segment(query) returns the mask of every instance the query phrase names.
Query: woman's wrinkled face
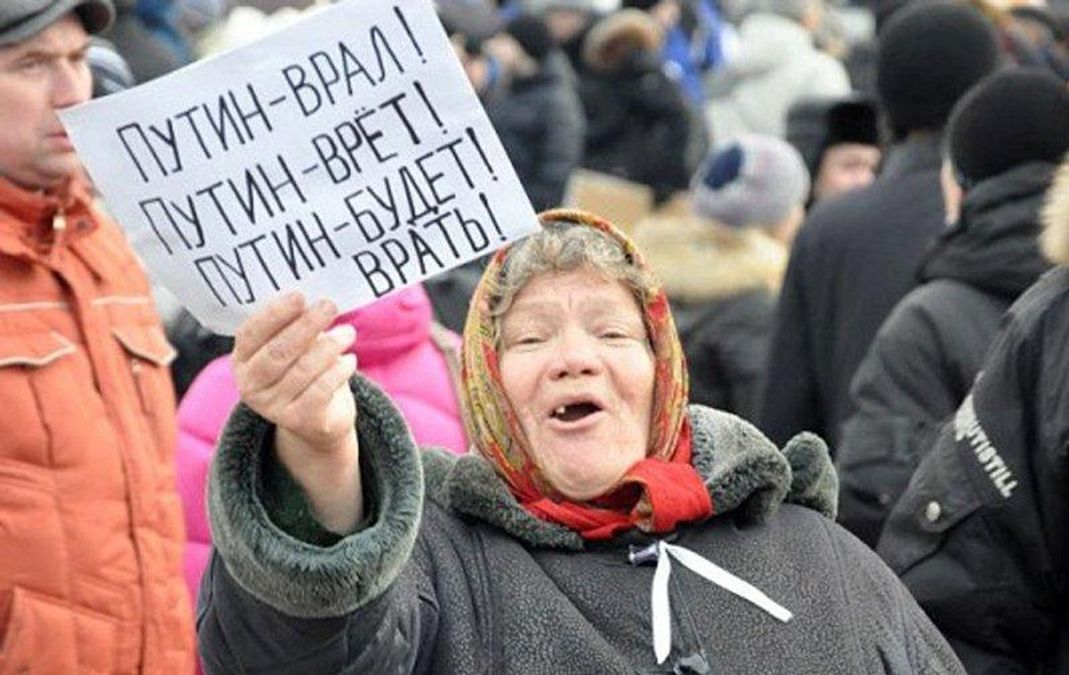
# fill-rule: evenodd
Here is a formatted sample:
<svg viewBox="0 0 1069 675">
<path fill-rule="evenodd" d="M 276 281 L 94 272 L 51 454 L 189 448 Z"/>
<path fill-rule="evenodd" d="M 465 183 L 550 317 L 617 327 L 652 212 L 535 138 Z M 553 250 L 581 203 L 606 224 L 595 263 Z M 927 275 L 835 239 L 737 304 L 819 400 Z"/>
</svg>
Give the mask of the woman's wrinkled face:
<svg viewBox="0 0 1069 675">
<path fill-rule="evenodd" d="M 647 455 L 654 385 L 654 361 L 643 318 L 636 300 L 624 284 L 606 279 L 588 269 L 569 272 L 546 274 L 533 278 L 517 295 L 512 306 L 502 319 L 499 356 L 503 388 L 530 444 L 532 457 L 545 479 L 564 496 L 574 500 L 588 500 L 607 492 L 631 466 Z"/>
</svg>

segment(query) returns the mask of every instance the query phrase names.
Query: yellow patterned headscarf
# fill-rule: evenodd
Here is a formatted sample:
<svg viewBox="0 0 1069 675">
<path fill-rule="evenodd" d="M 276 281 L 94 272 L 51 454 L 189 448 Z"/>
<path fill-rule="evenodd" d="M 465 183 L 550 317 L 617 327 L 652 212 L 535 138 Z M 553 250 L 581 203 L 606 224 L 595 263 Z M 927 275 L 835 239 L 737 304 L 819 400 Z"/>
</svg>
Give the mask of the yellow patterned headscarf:
<svg viewBox="0 0 1069 675">
<path fill-rule="evenodd" d="M 531 455 L 528 441 L 503 389 L 495 340 L 496 326 L 491 310 L 501 295 L 500 282 L 505 264 L 515 244 L 499 251 L 494 255 L 473 295 L 465 327 L 462 360 L 462 401 L 468 435 L 477 451 L 495 467 L 520 502 L 526 506 L 539 502 L 554 508 L 565 502 L 540 473 Z M 647 459 L 655 460 L 658 465 L 683 464 L 690 473 L 690 435 L 686 412 L 688 381 L 683 352 L 664 292 L 658 284 L 640 290 L 640 302 L 655 361 L 654 399 Z M 629 260 L 637 267 L 647 269 L 646 261 L 630 240 L 608 222 L 583 211 L 561 209 L 544 212 L 539 216 L 542 223 L 570 223 L 577 227 L 593 227 L 620 243 Z M 643 511 L 644 517 L 631 524 L 657 529 L 648 522 L 656 509 L 643 494 L 639 504 L 628 505 Z M 645 487 L 653 478 L 630 471 L 620 482 L 638 483 Z M 547 517 L 542 508 L 533 509 L 542 517 Z"/>
</svg>

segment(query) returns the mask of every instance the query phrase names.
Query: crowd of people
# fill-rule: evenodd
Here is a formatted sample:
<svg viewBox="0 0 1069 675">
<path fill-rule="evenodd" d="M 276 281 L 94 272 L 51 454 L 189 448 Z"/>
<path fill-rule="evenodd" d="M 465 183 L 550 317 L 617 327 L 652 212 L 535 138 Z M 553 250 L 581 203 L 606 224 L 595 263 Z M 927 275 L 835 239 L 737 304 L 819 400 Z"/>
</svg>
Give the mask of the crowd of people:
<svg viewBox="0 0 1069 675">
<path fill-rule="evenodd" d="M 3 0 L 0 4 L 0 673 L 629 673 L 1064 673 L 1069 667 L 1069 7 L 1057 0 L 879 0 L 871 5 L 795 0 L 441 0 L 434 5 L 454 52 L 540 218 L 541 230 L 488 256 L 345 313 L 329 301 L 287 292 L 246 319 L 233 338 L 211 333 L 152 280 L 88 178 L 56 113 L 97 96 L 108 96 L 289 25 L 325 3 L 221 0 Z M 580 174 L 650 195 L 648 209 L 614 223 L 586 209 L 574 187 Z"/>
</svg>

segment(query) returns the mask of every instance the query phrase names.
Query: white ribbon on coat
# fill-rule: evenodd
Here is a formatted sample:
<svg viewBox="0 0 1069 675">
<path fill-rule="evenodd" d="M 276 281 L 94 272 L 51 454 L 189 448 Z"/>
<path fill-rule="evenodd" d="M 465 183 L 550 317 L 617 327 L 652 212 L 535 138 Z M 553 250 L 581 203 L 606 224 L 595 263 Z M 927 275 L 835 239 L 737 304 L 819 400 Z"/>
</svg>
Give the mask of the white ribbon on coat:
<svg viewBox="0 0 1069 675">
<path fill-rule="evenodd" d="M 658 541 L 658 560 L 652 584 L 651 612 L 654 650 L 658 665 L 666 660 L 671 650 L 671 615 L 668 584 L 671 571 L 670 557 L 675 557 L 678 562 L 700 576 L 722 588 L 748 601 L 782 622 L 789 622 L 793 616 L 791 612 L 771 599 L 759 589 L 687 548 Z"/>
</svg>

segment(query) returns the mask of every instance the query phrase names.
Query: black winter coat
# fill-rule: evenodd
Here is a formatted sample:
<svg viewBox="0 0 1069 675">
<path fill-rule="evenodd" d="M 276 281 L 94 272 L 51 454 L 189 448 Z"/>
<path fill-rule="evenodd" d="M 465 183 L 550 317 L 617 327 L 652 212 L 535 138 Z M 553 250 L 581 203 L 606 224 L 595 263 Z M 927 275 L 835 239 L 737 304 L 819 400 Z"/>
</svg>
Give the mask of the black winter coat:
<svg viewBox="0 0 1069 675">
<path fill-rule="evenodd" d="M 658 56 L 638 51 L 614 72 L 600 74 L 588 72 L 581 78 L 580 93 L 587 121 L 584 167 L 650 186 L 658 202 L 663 201 L 674 192 L 689 187 L 690 175 L 688 144 L 697 136 L 691 130 L 692 118 L 680 86 L 665 74 Z"/>
<path fill-rule="evenodd" d="M 211 472 L 209 500 L 216 552 L 201 589 L 198 622 L 200 650 L 207 673 L 481 673 L 530 675 L 745 672 L 798 675 L 962 673 L 949 647 L 880 559 L 823 515 L 834 508 L 835 477 L 822 442 L 812 437 L 798 439 L 781 452 L 751 426 L 732 416 L 697 406 L 690 407 L 694 444 L 694 462 L 716 507 L 716 515 L 667 535 L 664 540 L 693 551 L 745 579 L 794 613 L 785 624 L 678 564 L 669 577 L 667 617 L 672 626 L 669 658 L 658 667 L 651 642 L 651 593 L 655 566 L 630 561 L 631 544 L 644 547 L 655 539 L 634 530 L 604 542 L 587 542 L 567 528 L 537 519 L 522 509 L 489 464 L 475 453 L 459 457 L 417 449 L 397 410 L 366 381 L 355 381 L 362 466 L 370 518 L 364 528 L 343 538 L 325 532 L 313 521 L 300 489 L 270 459 L 271 426 L 242 406 L 232 415 Z"/>
<path fill-rule="evenodd" d="M 830 442 L 834 454 L 842 423 L 852 412 L 848 385 L 878 329 L 893 307 L 914 286 L 916 269 L 932 239 L 945 229 L 945 216 L 939 180 L 941 138 L 937 135 L 924 135 L 893 147 L 880 177 L 869 187 L 817 205 L 796 237 L 778 306 L 759 427 L 779 444 L 801 430 L 813 431 Z"/>
<path fill-rule="evenodd" d="M 883 523 L 922 457 L 928 452 L 942 423 L 957 409 L 969 389 L 1006 310 L 1049 266 L 1038 249 L 1039 213 L 1055 168 L 1052 164 L 1037 163 L 1020 166 L 976 185 L 965 197 L 961 221 L 941 236 L 927 256 L 920 273 L 922 285 L 908 294 L 898 305 L 881 328 L 854 379 L 851 392 L 857 411 L 844 424 L 836 461 L 841 477 L 840 522 L 863 540 L 875 547 Z"/>
<path fill-rule="evenodd" d="M 575 78 L 563 54 L 554 51 L 547 57 L 537 75 L 509 82 L 503 91 L 496 92 L 485 104 L 486 111 L 535 210 L 540 211 L 561 206 L 567 181 L 571 173 L 578 165 L 583 155 L 585 124 L 584 112 L 575 88 Z"/>
<path fill-rule="evenodd" d="M 1069 268 L 1060 267 L 1046 275 L 1014 304 L 983 365 L 983 371 L 953 419 L 942 429 L 935 447 L 921 463 L 886 524 L 878 549 L 951 643 L 971 675 L 1016 675 L 1069 672 Z"/>
</svg>

